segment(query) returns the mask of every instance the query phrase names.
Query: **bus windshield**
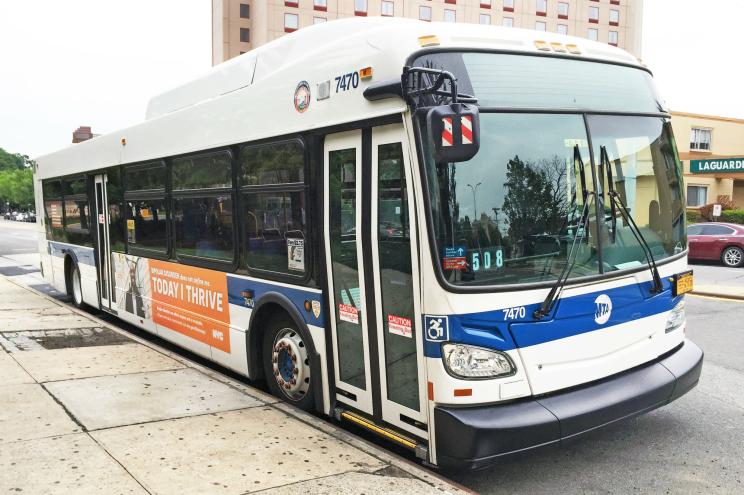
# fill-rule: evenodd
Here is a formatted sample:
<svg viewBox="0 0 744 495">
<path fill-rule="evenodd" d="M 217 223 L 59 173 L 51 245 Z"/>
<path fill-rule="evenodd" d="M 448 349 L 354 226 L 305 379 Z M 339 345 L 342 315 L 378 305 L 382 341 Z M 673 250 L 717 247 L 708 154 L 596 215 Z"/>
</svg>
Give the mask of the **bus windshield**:
<svg viewBox="0 0 744 495">
<path fill-rule="evenodd" d="M 599 167 L 600 150 L 604 149 L 610 163 L 614 188 L 634 219 L 657 261 L 682 252 L 686 248 L 680 167 L 669 122 L 661 116 L 593 115 L 590 109 L 574 113 L 564 112 L 503 110 L 480 107 L 481 144 L 478 154 L 466 163 L 434 163 L 428 151 L 426 167 L 430 209 L 438 260 L 446 280 L 455 285 L 493 285 L 538 283 L 556 281 L 567 262 L 575 238 L 577 243 L 570 278 L 594 275 L 647 266 L 643 248 L 619 212 L 612 209 L 607 193 L 606 170 Z M 591 202 L 586 223 L 580 218 L 586 202 Z M 486 87 L 483 81 L 471 81 L 472 87 Z M 641 101 L 628 93 L 628 100 Z M 643 72 L 623 67 L 625 71 Z"/>
</svg>

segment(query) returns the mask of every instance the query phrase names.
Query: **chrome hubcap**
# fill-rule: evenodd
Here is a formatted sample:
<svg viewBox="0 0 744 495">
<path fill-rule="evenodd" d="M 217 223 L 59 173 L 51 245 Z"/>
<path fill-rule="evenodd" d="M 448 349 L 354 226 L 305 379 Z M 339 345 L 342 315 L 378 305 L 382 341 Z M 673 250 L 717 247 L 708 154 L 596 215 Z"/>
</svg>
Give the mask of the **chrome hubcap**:
<svg viewBox="0 0 744 495">
<path fill-rule="evenodd" d="M 742 260 L 742 251 L 735 249 L 728 249 L 724 255 L 725 262 L 729 265 L 738 265 Z"/>
<path fill-rule="evenodd" d="M 297 401 L 303 398 L 309 389 L 310 381 L 310 372 L 309 361 L 306 347 L 299 334 L 293 329 L 285 328 L 278 333 L 272 348 L 272 366 L 275 379 L 280 388 L 289 399 Z"/>
</svg>

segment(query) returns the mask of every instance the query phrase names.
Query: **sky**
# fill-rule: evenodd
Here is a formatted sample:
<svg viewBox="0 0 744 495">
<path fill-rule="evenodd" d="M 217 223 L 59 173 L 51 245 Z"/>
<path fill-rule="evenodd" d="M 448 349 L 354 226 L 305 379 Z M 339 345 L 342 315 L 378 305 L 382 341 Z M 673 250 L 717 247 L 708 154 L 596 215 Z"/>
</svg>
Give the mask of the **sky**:
<svg viewBox="0 0 744 495">
<path fill-rule="evenodd" d="M 211 0 L 0 0 L 0 147 L 10 152 L 38 156 L 68 146 L 73 132 L 79 125 L 90 125 L 95 133 L 107 133 L 142 121 L 149 97 L 196 77 L 211 66 Z M 743 76 L 741 27 L 744 16 L 744 0 L 644 0 L 643 60 L 654 72 L 657 83 L 671 110 L 744 118 Z"/>
</svg>

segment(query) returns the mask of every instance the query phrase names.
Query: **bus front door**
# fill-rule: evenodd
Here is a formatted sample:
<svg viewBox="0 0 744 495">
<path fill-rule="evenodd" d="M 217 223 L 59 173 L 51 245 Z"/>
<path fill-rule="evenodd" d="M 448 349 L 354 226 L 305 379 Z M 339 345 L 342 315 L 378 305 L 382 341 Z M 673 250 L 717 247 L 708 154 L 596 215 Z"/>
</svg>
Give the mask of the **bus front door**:
<svg viewBox="0 0 744 495">
<path fill-rule="evenodd" d="M 111 269 L 111 256 L 109 230 L 109 217 L 106 184 L 107 186 L 107 179 L 106 174 L 95 175 L 95 203 L 96 244 L 96 256 L 98 276 L 98 284 L 101 309 L 108 311 L 112 311 L 112 298 L 115 297 L 112 290 Z"/>
<path fill-rule="evenodd" d="M 363 413 L 377 422 L 383 422 L 422 438 L 427 436 L 425 383 L 418 274 L 415 216 L 410 213 L 413 206 L 409 160 L 402 124 L 394 124 L 330 135 L 325 139 L 324 196 L 324 223 L 329 305 L 333 315 L 330 319 L 333 345 L 336 399 L 339 403 Z"/>
</svg>

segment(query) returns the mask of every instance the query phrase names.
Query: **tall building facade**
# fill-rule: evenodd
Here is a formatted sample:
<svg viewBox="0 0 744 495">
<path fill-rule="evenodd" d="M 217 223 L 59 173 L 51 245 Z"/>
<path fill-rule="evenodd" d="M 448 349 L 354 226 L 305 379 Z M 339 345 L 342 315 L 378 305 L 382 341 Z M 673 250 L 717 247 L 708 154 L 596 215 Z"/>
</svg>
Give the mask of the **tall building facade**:
<svg viewBox="0 0 744 495">
<path fill-rule="evenodd" d="M 526 28 L 572 35 L 608 43 L 622 48 L 640 58 L 641 43 L 643 0 L 212 0 L 213 66 L 303 27 L 336 19 L 358 16 L 380 16 L 401 17 L 433 21 L 477 23 Z"/>
</svg>

